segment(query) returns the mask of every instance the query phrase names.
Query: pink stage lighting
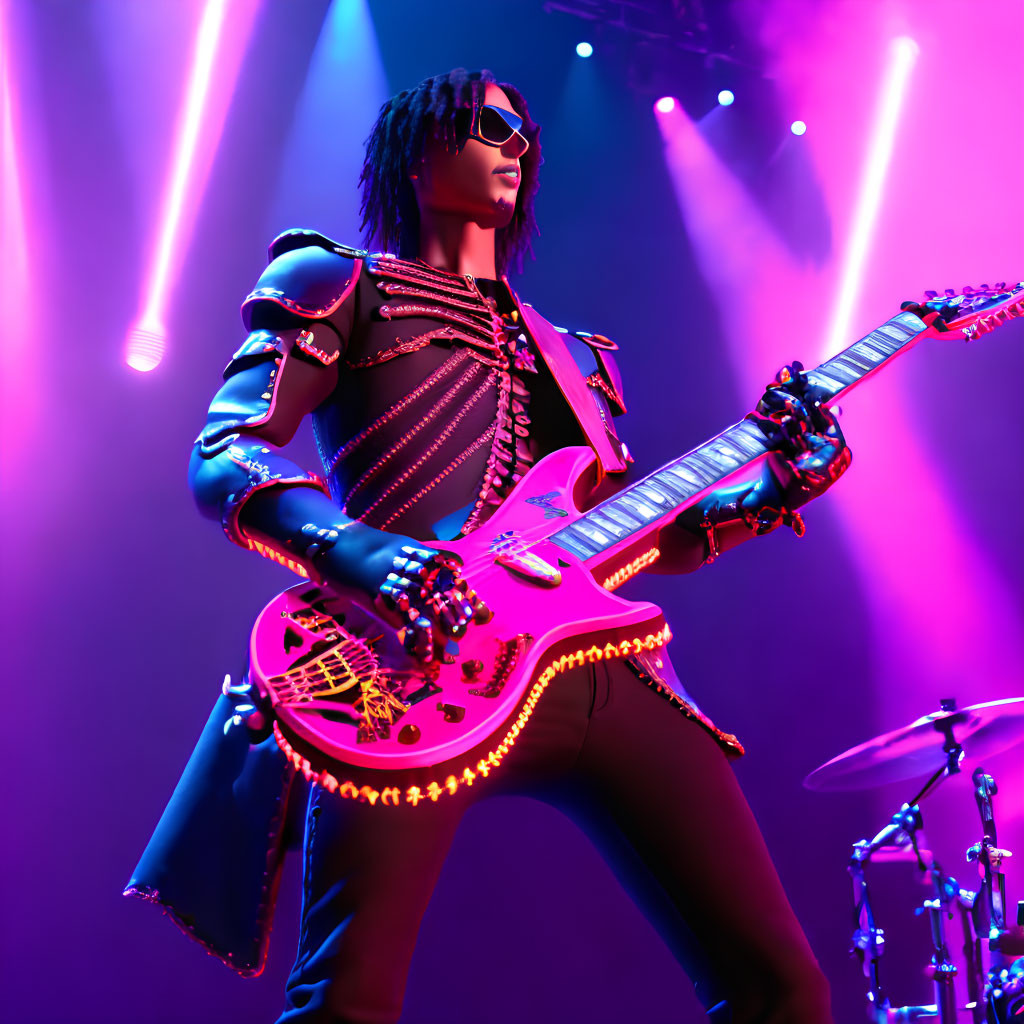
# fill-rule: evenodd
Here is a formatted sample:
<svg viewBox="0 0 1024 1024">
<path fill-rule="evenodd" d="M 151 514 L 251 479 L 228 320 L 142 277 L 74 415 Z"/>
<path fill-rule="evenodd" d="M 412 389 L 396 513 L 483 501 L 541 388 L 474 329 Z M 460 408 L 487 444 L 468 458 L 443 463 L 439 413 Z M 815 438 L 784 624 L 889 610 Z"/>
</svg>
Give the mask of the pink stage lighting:
<svg viewBox="0 0 1024 1024">
<path fill-rule="evenodd" d="M 916 42 L 908 37 L 899 37 L 891 42 L 887 74 L 881 89 L 872 135 L 869 142 L 857 204 L 852 219 L 852 227 L 841 272 L 840 287 L 823 356 L 830 356 L 845 346 L 853 306 L 859 292 L 864 265 L 877 216 L 908 80 L 919 50 Z"/>
<path fill-rule="evenodd" d="M 0 234 L 4 255 L 4 283 L 10 286 L 10 303 L 3 304 L 6 311 L 15 308 L 15 301 L 27 280 L 27 247 L 22 188 L 22 170 L 20 166 L 12 84 L 8 19 L 10 13 L 5 2 L 0 2 L 0 147 L 2 151 L 3 178 L 0 190 Z M 25 300 L 22 293 L 19 303 Z"/>
<path fill-rule="evenodd" d="M 199 23 L 187 90 L 163 205 L 159 233 L 147 282 L 142 312 L 128 334 L 125 358 L 128 365 L 139 372 L 153 370 L 162 360 L 166 345 L 166 332 L 163 322 L 171 278 L 173 258 L 182 244 L 185 200 L 190 191 L 196 188 L 193 171 L 202 128 L 206 128 L 209 136 L 211 125 L 204 123 L 204 112 L 224 22 L 227 0 L 206 0 Z M 203 141 L 212 146 L 212 140 L 208 137 Z"/>
<path fill-rule="evenodd" d="M 3 271 L 0 275 L 0 303 L 4 324 L 0 336 L 7 383 L 16 382 L 0 407 L 0 429 L 5 442 L 0 448 L 0 476 L 12 481 L 28 467 L 20 460 L 32 458 L 37 446 L 29 442 L 34 436 L 34 417 L 39 406 L 40 389 L 36 377 L 37 353 L 29 343 L 37 326 L 34 315 L 27 222 L 39 222 L 31 217 L 24 185 L 32 181 L 31 167 L 26 162 L 26 129 L 32 122 L 21 115 L 25 108 L 25 91 L 17 89 L 19 82 L 13 44 L 15 12 L 7 0 L 0 0 L 0 163 L 2 170 L 0 181 L 0 250 L 3 254 Z"/>
<path fill-rule="evenodd" d="M 675 109 L 676 101 L 672 96 L 666 96 L 657 100 L 654 106 L 656 111 L 665 115 Z"/>
</svg>

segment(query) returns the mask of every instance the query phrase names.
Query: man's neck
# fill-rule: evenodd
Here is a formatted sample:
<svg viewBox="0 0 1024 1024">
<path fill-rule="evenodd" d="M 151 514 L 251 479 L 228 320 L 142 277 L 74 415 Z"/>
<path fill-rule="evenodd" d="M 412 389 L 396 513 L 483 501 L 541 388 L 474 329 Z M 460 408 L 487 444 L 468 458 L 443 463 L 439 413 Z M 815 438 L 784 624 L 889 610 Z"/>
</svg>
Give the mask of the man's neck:
<svg viewBox="0 0 1024 1024">
<path fill-rule="evenodd" d="M 419 258 L 430 265 L 451 272 L 475 277 L 496 278 L 495 255 L 495 228 L 483 228 L 475 222 L 466 220 L 464 215 L 453 215 L 428 210 L 421 212 L 419 247 Z"/>
</svg>

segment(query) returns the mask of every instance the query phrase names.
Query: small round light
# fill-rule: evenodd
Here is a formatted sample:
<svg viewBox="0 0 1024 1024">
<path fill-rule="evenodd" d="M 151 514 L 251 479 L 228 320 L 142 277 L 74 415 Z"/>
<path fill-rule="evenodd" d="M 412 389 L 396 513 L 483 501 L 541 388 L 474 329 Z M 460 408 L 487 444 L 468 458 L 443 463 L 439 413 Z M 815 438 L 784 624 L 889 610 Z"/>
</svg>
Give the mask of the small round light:
<svg viewBox="0 0 1024 1024">
<path fill-rule="evenodd" d="M 583 42 L 577 43 L 576 50 L 577 55 L 582 58 L 589 58 L 593 53 L 593 46 L 588 42 Z"/>
<path fill-rule="evenodd" d="M 906 60 L 911 60 L 917 56 L 920 50 L 918 45 L 915 40 L 910 37 L 904 36 L 896 38 L 893 42 L 893 48 L 900 57 Z"/>
<path fill-rule="evenodd" d="M 806 124 L 801 120 L 795 120 L 790 126 L 791 133 L 797 136 L 801 136 L 806 133 L 807 128 Z"/>
<path fill-rule="evenodd" d="M 166 332 L 162 325 L 153 321 L 144 321 L 135 325 L 129 332 L 126 344 L 125 359 L 128 366 L 140 372 L 147 372 L 153 370 L 160 364 L 166 349 Z"/>
<path fill-rule="evenodd" d="M 675 109 L 676 102 L 674 98 L 670 96 L 664 96 L 656 101 L 655 105 L 655 109 L 660 113 L 666 114 Z"/>
<path fill-rule="evenodd" d="M 723 106 L 728 106 L 733 104 L 735 100 L 734 94 L 731 90 L 723 89 L 718 94 L 717 99 L 719 104 Z"/>
</svg>

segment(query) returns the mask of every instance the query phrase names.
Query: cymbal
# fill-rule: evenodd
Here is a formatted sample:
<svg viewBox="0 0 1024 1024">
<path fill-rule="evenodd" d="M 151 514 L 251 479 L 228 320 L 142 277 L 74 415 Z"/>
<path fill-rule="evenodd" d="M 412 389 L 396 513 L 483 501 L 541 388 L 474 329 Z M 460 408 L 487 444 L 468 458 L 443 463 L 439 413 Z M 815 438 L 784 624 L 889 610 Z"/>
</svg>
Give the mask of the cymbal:
<svg viewBox="0 0 1024 1024">
<path fill-rule="evenodd" d="M 936 712 L 925 716 L 905 727 L 878 736 L 846 751 L 817 768 L 805 778 L 804 787 L 817 791 L 857 790 L 925 776 L 938 772 L 946 762 L 943 729 L 951 727 L 956 741 L 961 744 L 966 754 L 975 760 L 992 756 L 1024 741 L 1024 698 L 1018 697 L 978 704 L 967 708 Z"/>
</svg>

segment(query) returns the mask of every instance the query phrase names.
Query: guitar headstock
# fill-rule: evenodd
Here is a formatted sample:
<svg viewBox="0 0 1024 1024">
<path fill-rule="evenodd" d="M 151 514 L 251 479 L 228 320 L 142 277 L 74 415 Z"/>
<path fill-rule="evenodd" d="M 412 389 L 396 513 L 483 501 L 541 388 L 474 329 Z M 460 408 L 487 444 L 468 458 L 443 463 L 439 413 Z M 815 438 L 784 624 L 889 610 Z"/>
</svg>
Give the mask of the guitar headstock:
<svg viewBox="0 0 1024 1024">
<path fill-rule="evenodd" d="M 992 330 L 1011 319 L 1024 315 L 1024 282 L 1013 284 L 998 282 L 992 285 L 982 284 L 976 287 L 966 286 L 960 294 L 948 288 L 944 292 L 926 291 L 921 302 L 904 302 L 901 308 L 913 312 L 927 322 L 933 330 L 942 334 L 959 331 L 964 339 L 971 340 Z"/>
</svg>

